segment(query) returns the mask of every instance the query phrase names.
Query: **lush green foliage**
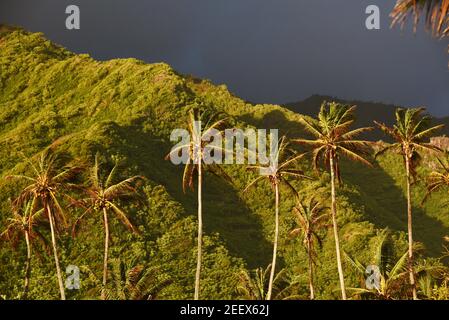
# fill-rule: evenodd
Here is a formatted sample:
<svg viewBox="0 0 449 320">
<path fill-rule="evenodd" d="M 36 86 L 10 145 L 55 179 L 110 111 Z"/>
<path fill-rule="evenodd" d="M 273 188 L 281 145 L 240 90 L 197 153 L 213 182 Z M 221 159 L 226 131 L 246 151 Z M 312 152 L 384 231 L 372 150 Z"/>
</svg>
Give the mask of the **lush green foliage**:
<svg viewBox="0 0 449 320">
<path fill-rule="evenodd" d="M 196 256 L 196 193 L 184 194 L 182 188 L 182 167 L 177 168 L 164 158 L 171 148 L 169 137 L 172 129 L 185 127 L 188 111 L 197 105 L 229 114 L 231 125 L 264 128 L 279 128 L 293 138 L 304 136 L 299 114 L 275 105 L 251 105 L 234 96 L 223 86 L 216 86 L 207 81 L 180 75 L 166 64 L 148 64 L 132 59 L 98 62 L 86 55 L 75 55 L 49 42 L 41 35 L 0 26 L 0 230 L 4 229 L 11 214 L 9 199 L 15 197 L 23 185 L 3 179 L 6 175 L 28 173 L 30 169 L 22 159 L 22 154 L 32 159 L 49 146 L 68 162 L 92 164 L 98 152 L 106 166 L 104 174 L 113 166 L 113 157 L 119 157 L 124 165 L 120 179 L 140 174 L 147 178 L 141 189 L 145 196 L 141 201 L 121 204 L 131 221 L 139 230 L 139 234 L 128 233 L 122 223 L 112 216 L 110 257 L 125 264 L 122 268 L 126 271 L 138 266 L 157 269 L 165 283 L 157 289 L 156 299 L 185 299 L 193 297 Z M 268 266 L 270 260 L 274 228 L 274 196 L 269 186 L 262 183 L 243 195 L 242 190 L 256 177 L 242 166 L 224 166 L 233 184 L 208 174 L 204 183 L 203 207 L 205 232 L 201 296 L 210 299 L 243 298 L 237 289 L 243 272 Z M 406 223 L 403 166 L 399 155 L 388 155 L 377 161 L 372 169 L 357 164 L 341 162 L 342 181 L 337 198 L 342 250 L 366 265 L 370 262 L 380 229 L 388 226 L 392 230 L 393 256 L 397 260 L 406 249 Z M 81 267 L 81 290 L 66 291 L 69 299 L 99 299 L 98 282 L 102 275 L 103 231 L 101 217 L 88 216 L 73 239 L 70 230 L 59 233 L 58 246 L 62 269 L 71 264 Z M 307 255 L 300 238 L 289 237 L 289 232 L 296 227 L 295 216 L 292 212 L 296 199 L 281 189 L 279 250 L 278 261 L 290 284 L 295 283 L 291 295 L 308 298 Z M 436 193 L 421 207 L 420 202 L 425 193 L 425 182 L 419 180 L 414 187 L 415 238 L 426 246 L 422 257 L 439 256 L 443 250 L 442 239 L 449 231 L 449 209 L 440 205 L 447 196 L 445 189 Z M 0 297 L 17 298 L 22 293 L 26 253 L 25 244 L 21 241 L 15 249 L 2 240 L 0 247 Z M 338 275 L 336 270 L 334 241 L 330 230 L 322 230 L 323 245 L 316 250 L 315 288 L 317 298 L 338 298 Z M 59 297 L 52 256 L 40 245 L 34 248 L 29 297 L 33 299 L 54 299 Z M 304 161 L 300 167 L 317 180 L 291 182 L 306 199 L 318 192 L 325 201 L 328 196 L 329 175 L 325 173 L 318 175 Z M 349 287 L 360 287 L 360 275 L 346 262 L 345 275 Z M 82 214 L 82 210 L 68 206 L 67 213 L 72 223 Z M 418 172 L 423 177 L 435 163 L 426 158 Z M 431 297 L 447 297 L 447 289 L 436 286 Z M 109 290 L 117 289 L 112 297 L 129 297 L 129 293 L 120 296 L 117 281 L 111 281 Z M 424 257 L 419 263 L 441 263 Z M 49 240 L 49 231 L 43 227 L 42 233 Z M 80 183 L 88 178 L 80 176 Z"/>
</svg>

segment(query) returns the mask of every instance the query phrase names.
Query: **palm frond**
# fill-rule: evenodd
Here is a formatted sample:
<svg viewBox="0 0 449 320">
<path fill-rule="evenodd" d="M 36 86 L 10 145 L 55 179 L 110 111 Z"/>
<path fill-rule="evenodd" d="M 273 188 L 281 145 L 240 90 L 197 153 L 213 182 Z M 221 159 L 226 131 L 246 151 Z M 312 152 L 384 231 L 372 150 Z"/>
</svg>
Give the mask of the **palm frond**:
<svg viewBox="0 0 449 320">
<path fill-rule="evenodd" d="M 261 180 L 265 179 L 265 176 L 260 176 L 256 178 L 249 183 L 243 191 L 243 193 L 245 193 L 254 186 Z"/>
<path fill-rule="evenodd" d="M 370 167 L 374 166 L 367 160 L 360 155 L 349 149 L 340 145 L 338 147 L 339 152 L 340 150 L 342 154 L 352 160 L 357 161 L 355 162 L 360 162 Z"/>
<path fill-rule="evenodd" d="M 126 226 L 135 233 L 139 233 L 137 229 L 135 228 L 126 215 L 118 206 L 111 202 L 109 202 L 110 205 L 116 213 L 118 217 L 125 225 Z"/>
<path fill-rule="evenodd" d="M 299 121 L 305 128 L 305 129 L 316 137 L 318 138 L 322 136 L 322 134 L 318 128 L 318 124 L 315 119 L 310 118 L 306 119 L 305 117 L 301 117 L 300 116 Z"/>
<path fill-rule="evenodd" d="M 145 180 L 145 177 L 141 176 L 133 176 L 113 185 L 109 186 L 105 191 L 104 189 L 104 196 L 108 198 L 118 198 L 125 195 L 134 194 L 136 193 L 136 190 L 132 184 L 139 180 Z M 105 186 L 107 185 L 106 183 Z"/>
<path fill-rule="evenodd" d="M 432 30 L 437 35 L 447 35 L 449 31 L 449 0 L 398 0 L 391 14 L 392 19 L 392 26 L 399 24 L 403 26 L 410 16 L 413 18 L 414 29 L 416 33 L 416 30 L 422 15 L 424 17 L 427 27 Z"/>
</svg>

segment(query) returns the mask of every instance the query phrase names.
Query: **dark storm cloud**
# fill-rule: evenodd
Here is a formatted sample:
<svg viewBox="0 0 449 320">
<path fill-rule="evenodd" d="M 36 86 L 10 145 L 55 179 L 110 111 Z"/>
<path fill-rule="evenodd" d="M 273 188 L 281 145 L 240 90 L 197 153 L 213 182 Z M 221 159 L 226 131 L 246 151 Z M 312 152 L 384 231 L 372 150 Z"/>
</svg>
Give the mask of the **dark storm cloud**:
<svg viewBox="0 0 449 320">
<path fill-rule="evenodd" d="M 433 39 L 423 31 L 414 36 L 410 29 L 403 32 L 389 29 L 389 13 L 395 1 L 375 0 L 189 0 L 72 0 L 0 0 L 0 21 L 23 26 L 30 30 L 44 32 L 48 38 L 78 53 L 88 53 L 99 60 L 121 57 L 135 57 L 149 62 L 164 61 L 174 66 L 178 71 L 210 79 L 217 83 L 225 83 L 236 94 L 250 101 L 280 103 L 300 100 L 312 94 L 325 94 L 346 98 L 386 102 L 410 106 L 423 105 L 436 115 L 449 115 L 449 72 L 447 65 L 446 42 Z M 81 31 L 69 31 L 65 29 L 65 7 L 70 4 L 80 5 L 81 13 Z M 377 4 L 381 9 L 381 31 L 368 31 L 365 27 L 365 8 L 370 4 Z"/>
</svg>

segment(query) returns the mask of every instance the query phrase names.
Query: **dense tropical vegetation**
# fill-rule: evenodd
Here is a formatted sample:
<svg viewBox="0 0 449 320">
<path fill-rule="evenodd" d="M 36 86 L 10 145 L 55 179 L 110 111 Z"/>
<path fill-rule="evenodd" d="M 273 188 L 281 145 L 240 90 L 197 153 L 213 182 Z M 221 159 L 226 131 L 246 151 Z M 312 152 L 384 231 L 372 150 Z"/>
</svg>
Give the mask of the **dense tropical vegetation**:
<svg viewBox="0 0 449 320">
<path fill-rule="evenodd" d="M 401 299 L 444 299 L 449 297 L 447 260 L 444 256 L 444 237 L 449 235 L 449 210 L 445 205 L 449 188 L 444 154 L 431 141 L 437 130 L 421 109 L 399 109 L 396 127 L 379 124 L 394 140 L 370 141 L 371 130 L 356 124 L 357 109 L 340 101 L 316 104 L 316 119 L 273 105 L 253 105 L 234 96 L 223 86 L 178 74 L 166 64 L 147 64 L 133 59 L 98 62 L 86 55 L 75 55 L 36 34 L 10 27 L 0 26 L 0 297 L 6 299 L 328 299 L 350 298 Z M 267 176 L 257 175 L 264 164 L 244 165 L 211 166 L 201 161 L 201 154 L 208 151 L 201 138 L 211 128 L 280 129 L 282 138 L 279 143 L 278 166 Z M 163 160 L 172 148 L 171 131 L 178 128 L 186 129 L 202 143 L 184 146 L 191 162 L 182 167 Z M 382 285 L 377 290 L 367 288 L 362 270 L 372 264 L 379 264 Z M 80 289 L 66 287 L 68 266 L 78 266 L 80 273 Z M 376 158 L 375 153 L 400 146 L 405 147 Z M 204 126 L 196 127 L 194 122 L 200 118 Z M 193 187 L 197 193 L 185 191 Z"/>
</svg>

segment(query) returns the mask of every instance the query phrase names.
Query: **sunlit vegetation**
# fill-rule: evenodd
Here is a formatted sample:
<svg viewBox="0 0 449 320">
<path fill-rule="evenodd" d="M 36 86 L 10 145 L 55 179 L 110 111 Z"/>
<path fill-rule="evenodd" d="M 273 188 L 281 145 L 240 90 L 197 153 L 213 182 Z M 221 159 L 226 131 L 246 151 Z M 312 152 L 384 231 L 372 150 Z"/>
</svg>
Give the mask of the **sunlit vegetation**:
<svg viewBox="0 0 449 320">
<path fill-rule="evenodd" d="M 350 105 L 331 102 L 318 105 L 313 118 L 273 105 L 253 105 L 234 96 L 223 86 L 181 75 L 165 64 L 148 64 L 132 59 L 98 62 L 86 55 L 75 55 L 36 34 L 0 26 L 0 273 L 0 297 L 6 299 L 258 299 L 411 299 L 415 296 L 420 299 L 448 299 L 449 272 L 444 252 L 449 229 L 448 189 L 447 167 L 443 154 L 428 144 L 435 133 L 422 111 L 399 111 L 397 127 L 379 125 L 399 143 L 414 148 L 385 153 L 376 159 L 374 155 L 385 147 L 391 150 L 400 145 L 369 141 L 356 137 L 369 129 L 358 128 L 355 109 Z M 201 136 L 207 128 L 222 129 L 225 118 L 227 128 L 279 128 L 282 136 L 278 170 L 254 183 L 263 164 L 256 164 L 251 171 L 244 165 L 204 166 L 190 145 L 186 146 L 192 163 L 182 168 L 164 159 L 171 149 L 170 133 L 177 127 Z M 382 282 L 379 291 L 367 288 L 362 270 L 371 264 L 379 264 Z M 80 268 L 80 289 L 65 288 L 66 269 L 70 264 Z M 201 118 L 206 125 L 199 132 L 191 123 Z M 404 160 L 412 159 L 409 174 Z M 413 224 L 408 223 L 409 212 L 413 212 Z M 415 280 L 410 287 L 411 272 Z"/>
</svg>

